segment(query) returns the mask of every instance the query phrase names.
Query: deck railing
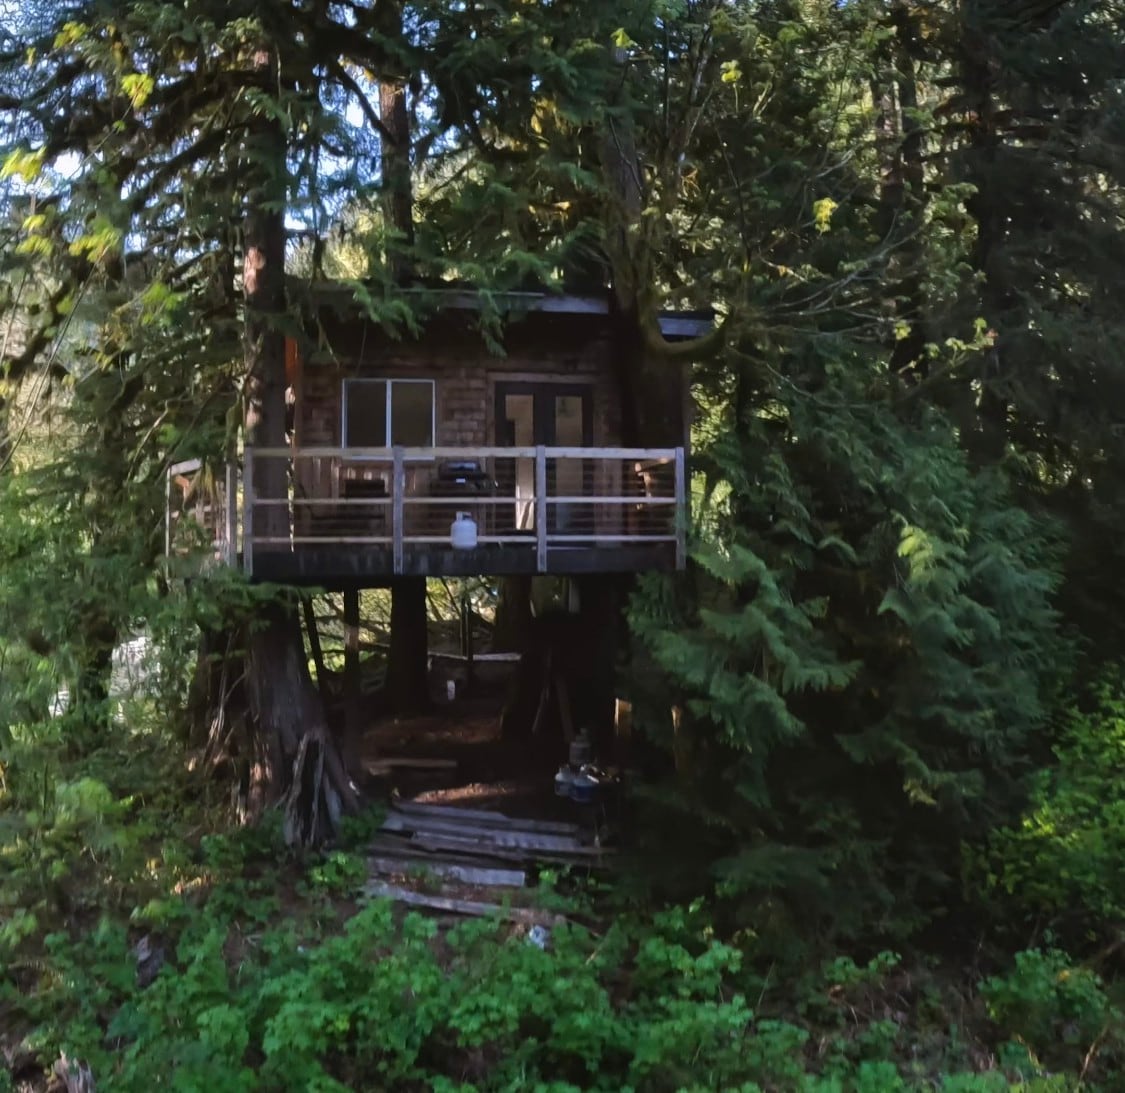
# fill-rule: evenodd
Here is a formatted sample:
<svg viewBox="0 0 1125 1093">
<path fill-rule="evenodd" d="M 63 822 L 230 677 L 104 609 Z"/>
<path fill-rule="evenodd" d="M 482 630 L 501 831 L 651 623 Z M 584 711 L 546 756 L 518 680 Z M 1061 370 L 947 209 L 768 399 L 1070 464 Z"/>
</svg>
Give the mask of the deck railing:
<svg viewBox="0 0 1125 1093">
<path fill-rule="evenodd" d="M 475 521 L 478 545 L 536 551 L 536 570 L 546 572 L 551 552 L 664 543 L 680 568 L 684 564 L 684 450 L 539 447 L 424 448 L 246 448 L 243 465 L 243 564 L 252 573 L 255 553 L 296 551 L 321 546 L 389 549 L 395 574 L 403 571 L 404 551 L 451 546 L 451 522 L 462 512 Z"/>
<path fill-rule="evenodd" d="M 166 470 L 165 553 L 168 560 L 177 559 L 191 569 L 216 563 L 237 565 L 238 543 L 238 468 L 232 464 L 216 469 L 205 465 L 198 458 L 174 463 Z"/>
</svg>

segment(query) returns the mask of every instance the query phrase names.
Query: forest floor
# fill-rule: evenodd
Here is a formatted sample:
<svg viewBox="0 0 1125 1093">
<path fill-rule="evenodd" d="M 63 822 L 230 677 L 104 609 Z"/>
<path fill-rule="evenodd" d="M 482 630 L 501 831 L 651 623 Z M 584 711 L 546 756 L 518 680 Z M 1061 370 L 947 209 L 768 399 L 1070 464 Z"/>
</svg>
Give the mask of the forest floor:
<svg viewBox="0 0 1125 1093">
<path fill-rule="evenodd" d="M 514 816 L 561 821 L 575 818 L 575 807 L 555 796 L 553 779 L 566 746 L 559 740 L 505 740 L 501 733 L 502 702 L 494 695 L 475 699 L 462 699 L 437 705 L 431 712 L 413 717 L 380 719 L 369 728 L 361 745 L 360 763 L 366 774 L 376 779 L 386 793 L 395 792 L 433 804 L 505 811 Z M 447 766 L 412 766 L 410 760 L 432 760 Z"/>
</svg>

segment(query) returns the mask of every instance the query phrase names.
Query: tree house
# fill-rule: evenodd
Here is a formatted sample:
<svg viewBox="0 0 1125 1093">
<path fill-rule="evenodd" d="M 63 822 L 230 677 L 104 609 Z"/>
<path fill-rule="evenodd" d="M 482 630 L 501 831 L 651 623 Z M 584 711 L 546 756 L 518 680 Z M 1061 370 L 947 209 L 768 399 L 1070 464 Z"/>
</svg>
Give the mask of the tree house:
<svg viewBox="0 0 1125 1093">
<path fill-rule="evenodd" d="M 451 289 L 429 294 L 439 305 L 417 334 L 397 338 L 357 314 L 351 289 L 332 284 L 315 289 L 315 319 L 308 339 L 288 341 L 287 365 L 289 416 L 285 447 L 245 449 L 236 482 L 228 475 L 222 527 L 230 533 L 215 553 L 238 563 L 254 579 L 332 587 L 375 584 L 392 577 L 622 573 L 677 568 L 684 565 L 688 397 L 684 381 L 678 405 L 667 407 L 667 447 L 627 447 L 628 406 L 614 358 L 613 323 L 606 297 L 517 293 L 504 298 L 503 356 L 489 351 L 479 330 L 480 296 Z M 668 340 L 700 336 L 711 328 L 710 316 L 665 313 L 659 321 Z M 454 546 L 450 529 L 460 513 L 473 523 L 473 544 Z"/>
</svg>

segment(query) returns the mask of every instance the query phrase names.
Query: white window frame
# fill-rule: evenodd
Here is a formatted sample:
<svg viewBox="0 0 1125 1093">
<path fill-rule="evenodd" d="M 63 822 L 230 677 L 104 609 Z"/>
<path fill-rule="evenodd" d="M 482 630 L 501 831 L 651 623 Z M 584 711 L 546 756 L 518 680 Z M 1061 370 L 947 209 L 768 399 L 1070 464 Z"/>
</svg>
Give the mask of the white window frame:
<svg viewBox="0 0 1125 1093">
<path fill-rule="evenodd" d="M 386 385 L 385 411 L 385 436 L 388 441 L 392 441 L 391 412 L 393 399 L 392 388 L 395 383 L 429 384 L 431 391 L 431 447 L 436 443 L 436 380 L 422 377 L 387 377 L 369 376 L 347 378 L 343 380 L 341 404 L 341 447 L 345 449 L 351 447 L 347 433 L 348 399 L 348 389 L 351 384 L 381 383 Z M 388 444 L 386 450 L 390 450 L 393 444 Z"/>
</svg>

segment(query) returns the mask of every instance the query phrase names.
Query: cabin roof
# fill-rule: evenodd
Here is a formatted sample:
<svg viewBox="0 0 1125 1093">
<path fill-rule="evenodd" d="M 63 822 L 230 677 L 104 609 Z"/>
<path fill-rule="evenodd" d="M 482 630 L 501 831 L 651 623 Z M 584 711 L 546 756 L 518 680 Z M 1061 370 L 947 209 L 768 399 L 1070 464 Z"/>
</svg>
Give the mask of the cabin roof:
<svg viewBox="0 0 1125 1093">
<path fill-rule="evenodd" d="M 468 286 L 435 287 L 420 285 L 403 288 L 402 293 L 431 303 L 436 310 L 479 311 L 488 303 L 502 313 L 527 313 L 605 316 L 610 313 L 609 293 L 558 293 L 539 290 L 527 290 L 483 293 Z M 701 336 L 709 332 L 714 324 L 714 312 L 710 308 L 697 310 L 661 310 L 658 315 L 661 331 L 665 338 L 675 340 Z M 301 281 L 298 288 L 326 305 L 344 309 L 352 307 L 357 301 L 356 285 L 346 282 L 322 280 L 313 282 Z"/>
</svg>

